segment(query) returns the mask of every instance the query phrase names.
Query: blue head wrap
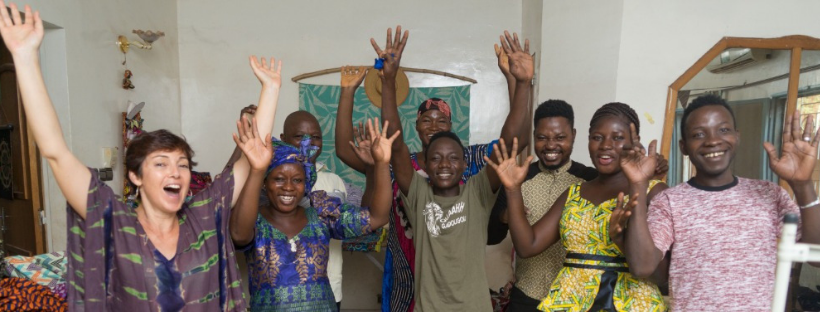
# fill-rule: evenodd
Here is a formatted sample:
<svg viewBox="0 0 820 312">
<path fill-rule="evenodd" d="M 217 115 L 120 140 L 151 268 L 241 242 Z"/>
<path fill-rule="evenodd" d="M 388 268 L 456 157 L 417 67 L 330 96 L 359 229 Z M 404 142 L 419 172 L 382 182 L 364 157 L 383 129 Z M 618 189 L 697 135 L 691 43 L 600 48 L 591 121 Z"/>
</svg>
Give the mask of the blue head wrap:
<svg viewBox="0 0 820 312">
<path fill-rule="evenodd" d="M 317 175 L 315 165 L 309 160 L 317 151 L 318 147 L 311 145 L 310 137 L 305 135 L 300 142 L 299 146 L 295 147 L 275 138 L 271 138 L 273 149 L 273 156 L 265 176 L 267 177 L 273 169 L 282 165 L 292 163 L 301 165 L 304 169 L 306 178 L 305 185 L 305 196 L 309 195 L 316 181 Z"/>
</svg>

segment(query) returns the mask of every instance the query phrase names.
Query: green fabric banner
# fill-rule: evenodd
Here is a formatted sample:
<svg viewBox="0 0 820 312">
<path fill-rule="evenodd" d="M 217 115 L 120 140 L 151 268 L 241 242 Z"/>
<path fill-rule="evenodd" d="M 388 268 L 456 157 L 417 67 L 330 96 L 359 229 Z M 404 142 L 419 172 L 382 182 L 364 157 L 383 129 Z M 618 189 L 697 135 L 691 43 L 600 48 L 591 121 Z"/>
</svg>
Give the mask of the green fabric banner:
<svg viewBox="0 0 820 312">
<path fill-rule="evenodd" d="M 334 141 L 335 119 L 341 90 L 339 86 L 300 84 L 299 89 L 299 108 L 313 114 L 319 121 L 323 134 L 323 152 L 317 160 L 326 164 L 330 169 L 344 180 L 364 188 L 365 180 L 363 175 L 345 165 L 336 156 Z M 426 88 L 410 88 L 408 97 L 399 107 L 399 112 L 402 119 L 402 133 L 411 152 L 418 151 L 422 148 L 415 127 L 415 122 L 418 105 L 427 99 L 435 97 L 443 99 L 451 106 L 453 119 L 452 124 L 452 131 L 468 142 L 462 142 L 465 146 L 469 144 L 469 119 L 470 85 L 465 86 Z M 368 118 L 380 117 L 380 109 L 370 103 L 363 88 L 359 87 L 355 92 L 353 117 L 354 125 L 358 125 L 359 120 L 363 122 Z"/>
</svg>

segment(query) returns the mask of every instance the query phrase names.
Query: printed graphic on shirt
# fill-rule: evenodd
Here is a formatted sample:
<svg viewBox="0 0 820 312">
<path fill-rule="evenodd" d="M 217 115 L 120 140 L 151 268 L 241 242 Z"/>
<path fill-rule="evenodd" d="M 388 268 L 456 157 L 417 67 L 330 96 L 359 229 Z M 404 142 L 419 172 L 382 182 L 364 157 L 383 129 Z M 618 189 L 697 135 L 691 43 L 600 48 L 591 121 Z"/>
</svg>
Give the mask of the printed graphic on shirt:
<svg viewBox="0 0 820 312">
<path fill-rule="evenodd" d="M 425 208 L 423 214 L 425 217 L 427 229 L 431 236 L 436 237 L 441 234 L 441 230 L 450 228 L 456 225 L 466 222 L 467 217 L 464 211 L 465 202 L 457 202 L 445 215 L 441 206 L 434 202 L 430 202 L 425 205 Z"/>
</svg>

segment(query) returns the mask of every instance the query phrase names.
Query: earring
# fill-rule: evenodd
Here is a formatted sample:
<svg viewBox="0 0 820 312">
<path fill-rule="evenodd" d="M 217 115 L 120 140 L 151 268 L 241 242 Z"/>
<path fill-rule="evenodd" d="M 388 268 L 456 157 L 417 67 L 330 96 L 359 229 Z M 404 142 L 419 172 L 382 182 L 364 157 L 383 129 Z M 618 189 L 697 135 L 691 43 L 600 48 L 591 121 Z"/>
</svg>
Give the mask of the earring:
<svg viewBox="0 0 820 312">
<path fill-rule="evenodd" d="M 139 197 L 140 187 L 138 186 L 136 186 L 136 191 L 134 197 L 135 195 L 135 199 L 139 199 Z"/>
</svg>

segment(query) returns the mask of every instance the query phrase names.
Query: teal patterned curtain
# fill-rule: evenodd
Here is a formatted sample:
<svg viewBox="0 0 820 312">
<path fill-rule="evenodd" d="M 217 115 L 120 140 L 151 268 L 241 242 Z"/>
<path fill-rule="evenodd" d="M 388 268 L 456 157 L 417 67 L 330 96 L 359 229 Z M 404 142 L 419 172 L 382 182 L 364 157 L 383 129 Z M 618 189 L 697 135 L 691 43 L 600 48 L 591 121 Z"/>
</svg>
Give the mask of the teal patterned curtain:
<svg viewBox="0 0 820 312">
<path fill-rule="evenodd" d="M 334 143 L 335 137 L 334 133 L 336 113 L 341 89 L 339 86 L 300 84 L 299 90 L 300 108 L 313 114 L 318 120 L 323 132 L 323 152 L 317 160 L 326 164 L 330 169 L 344 180 L 352 183 L 364 189 L 365 180 L 363 175 L 348 167 L 337 158 Z M 430 88 L 410 88 L 408 98 L 398 107 L 402 120 L 402 128 L 404 137 L 411 152 L 419 151 L 422 147 L 415 128 L 416 115 L 418 106 L 424 100 L 434 97 L 441 98 L 451 105 L 453 116 L 453 125 L 452 129 L 462 140 L 467 139 L 463 144 L 469 146 L 469 117 L 470 85 L 462 86 Z M 355 92 L 353 117 L 354 125 L 369 118 L 380 117 L 380 108 L 372 105 L 366 95 L 364 88 L 360 87 Z"/>
</svg>

